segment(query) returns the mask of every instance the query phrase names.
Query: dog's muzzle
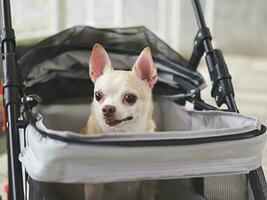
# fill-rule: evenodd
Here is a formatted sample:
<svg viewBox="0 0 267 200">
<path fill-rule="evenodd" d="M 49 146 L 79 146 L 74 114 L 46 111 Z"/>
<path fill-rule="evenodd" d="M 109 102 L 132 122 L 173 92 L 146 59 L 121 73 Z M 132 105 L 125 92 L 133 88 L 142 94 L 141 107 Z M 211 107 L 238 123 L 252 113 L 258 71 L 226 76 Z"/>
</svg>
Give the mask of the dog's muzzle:
<svg viewBox="0 0 267 200">
<path fill-rule="evenodd" d="M 133 119 L 133 117 L 131 116 L 125 118 L 120 120 L 115 119 L 110 117 L 106 117 L 104 116 L 105 123 L 110 126 L 115 126 L 119 124 L 124 121 L 129 121 Z"/>
</svg>

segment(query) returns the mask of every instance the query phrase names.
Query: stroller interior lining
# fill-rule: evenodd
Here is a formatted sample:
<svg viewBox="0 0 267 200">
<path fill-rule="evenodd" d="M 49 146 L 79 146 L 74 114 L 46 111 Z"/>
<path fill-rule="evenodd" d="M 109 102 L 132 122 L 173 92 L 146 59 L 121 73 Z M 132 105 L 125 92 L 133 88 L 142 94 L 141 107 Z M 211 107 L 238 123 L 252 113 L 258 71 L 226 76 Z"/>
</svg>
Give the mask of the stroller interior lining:
<svg viewBox="0 0 267 200">
<path fill-rule="evenodd" d="M 164 133 L 174 131 L 179 131 L 179 137 L 195 137 L 199 136 L 201 131 L 204 131 L 207 136 L 219 136 L 220 134 L 227 135 L 227 133 L 233 134 L 233 132 L 237 133 L 249 131 L 256 129 L 260 129 L 261 123 L 256 118 L 230 112 L 216 111 L 201 111 L 189 110 L 173 102 L 167 98 L 163 98 L 158 96 L 154 96 L 154 110 L 153 117 L 156 123 L 156 131 L 164 131 Z M 90 108 L 91 98 L 81 98 L 79 99 L 73 99 L 74 104 L 69 100 L 62 103 L 58 102 L 54 104 L 46 105 L 39 104 L 37 111 L 42 112 L 44 123 L 49 129 L 65 131 L 66 130 L 76 132 L 80 132 L 80 131 L 86 123 L 90 113 Z M 129 133 L 123 133 L 122 135 L 129 135 Z M 79 104 L 75 103 L 79 100 Z M 57 121 L 57 123 L 53 122 Z"/>
</svg>

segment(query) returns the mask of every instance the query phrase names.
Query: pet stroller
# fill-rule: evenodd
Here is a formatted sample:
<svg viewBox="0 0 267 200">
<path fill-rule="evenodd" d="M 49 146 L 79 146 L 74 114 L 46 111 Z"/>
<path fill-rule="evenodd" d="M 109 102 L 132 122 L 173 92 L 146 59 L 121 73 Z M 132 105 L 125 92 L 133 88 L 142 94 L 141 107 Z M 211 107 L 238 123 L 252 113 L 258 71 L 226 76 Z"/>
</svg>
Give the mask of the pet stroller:
<svg viewBox="0 0 267 200">
<path fill-rule="evenodd" d="M 3 0 L 1 5 L 3 17 L 2 45 L 4 84 L 4 100 L 8 118 L 9 199 L 67 199 L 84 199 L 84 183 L 107 183 L 103 199 L 139 199 L 137 180 L 156 180 L 155 199 L 179 199 L 192 200 L 211 199 L 236 200 L 240 199 L 257 200 L 267 199 L 267 186 L 261 166 L 262 153 L 265 142 L 266 128 L 255 118 L 239 114 L 234 99 L 234 93 L 229 74 L 221 51 L 212 48 L 209 30 L 205 24 L 199 2 L 192 0 L 199 28 L 195 39 L 193 52 L 189 62 L 144 27 L 113 29 L 97 29 L 90 27 L 75 27 L 48 38 L 31 47 L 17 50 L 18 66 L 15 57 L 15 44 L 14 33 L 11 27 L 9 1 Z M 102 43 L 109 53 L 112 63 L 120 69 L 130 70 L 126 66 L 131 66 L 142 49 L 148 45 L 152 50 L 154 61 L 158 68 L 159 80 L 154 89 L 155 119 L 158 131 L 152 134 L 145 133 L 125 134 L 112 133 L 98 136 L 83 136 L 77 133 L 84 125 L 89 114 L 89 101 L 93 96 L 93 86 L 88 77 L 88 57 L 95 42 Z M 211 93 L 218 106 L 226 104 L 229 111 L 223 111 L 204 102 L 201 98 L 200 91 L 206 84 L 196 69 L 204 53 L 213 85 Z M 188 102 L 194 103 L 194 110 L 188 110 L 183 106 Z M 113 188 L 118 185 L 119 191 Z"/>
</svg>

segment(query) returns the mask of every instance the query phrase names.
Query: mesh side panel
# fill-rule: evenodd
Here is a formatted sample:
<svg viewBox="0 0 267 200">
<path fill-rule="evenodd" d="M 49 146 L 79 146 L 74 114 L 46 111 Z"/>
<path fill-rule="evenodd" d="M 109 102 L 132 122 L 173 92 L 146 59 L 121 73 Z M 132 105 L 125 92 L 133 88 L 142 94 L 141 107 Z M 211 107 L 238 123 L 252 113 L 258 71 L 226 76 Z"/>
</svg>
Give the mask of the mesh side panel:
<svg viewBox="0 0 267 200">
<path fill-rule="evenodd" d="M 184 200 L 206 200 L 204 198 L 194 192 L 194 188 L 192 179 L 178 179 L 174 180 L 160 180 L 155 182 L 153 181 L 142 181 L 128 182 L 110 183 L 104 184 L 104 192 L 102 195 L 101 200 L 138 200 L 142 199 L 149 200 L 152 198 L 141 198 L 142 194 L 141 184 L 149 182 L 154 182 L 153 189 L 153 200 L 177 200 L 177 198 Z M 41 182 L 30 179 L 29 182 L 30 187 L 29 196 L 29 200 L 45 199 L 46 200 L 86 200 L 88 195 L 86 192 L 90 184 L 77 184 L 55 183 L 49 183 Z M 149 190 L 152 188 L 146 188 Z"/>
<path fill-rule="evenodd" d="M 35 181 L 31 179 L 29 181 L 30 188 L 29 186 L 29 200 L 84 200 L 84 193 L 83 184 L 67 184 L 51 183 L 47 183 Z"/>
<path fill-rule="evenodd" d="M 233 176 L 210 177 L 204 179 L 204 197 L 196 193 L 195 188 L 196 187 L 194 179 L 184 179 L 162 180 L 157 180 L 153 186 L 153 200 L 175 200 L 179 199 L 184 200 L 255 200 L 248 181 L 247 180 L 246 175 L 231 175 Z M 61 199 L 68 200 L 85 200 L 86 192 L 86 187 L 91 184 L 78 184 L 56 183 L 48 183 L 36 181 L 30 178 L 29 181 L 30 188 L 29 193 L 29 200 L 45 199 L 46 200 L 57 200 Z M 105 189 L 101 200 L 137 200 L 142 199 L 140 196 L 141 186 L 143 183 L 148 181 L 137 181 L 133 182 L 128 182 L 108 183 L 104 184 Z"/>
<path fill-rule="evenodd" d="M 205 197 L 209 200 L 248 200 L 248 186 L 247 182 L 246 177 L 245 175 L 234 175 L 232 176 L 211 177 L 209 177 L 204 179 L 205 195 Z"/>
</svg>

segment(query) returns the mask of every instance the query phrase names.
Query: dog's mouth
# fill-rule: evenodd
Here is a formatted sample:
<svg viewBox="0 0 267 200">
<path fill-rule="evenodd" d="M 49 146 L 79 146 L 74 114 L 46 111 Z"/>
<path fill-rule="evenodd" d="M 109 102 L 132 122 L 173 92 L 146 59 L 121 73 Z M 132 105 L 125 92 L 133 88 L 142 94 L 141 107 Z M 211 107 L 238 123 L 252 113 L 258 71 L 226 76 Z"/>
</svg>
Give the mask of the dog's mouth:
<svg viewBox="0 0 267 200">
<path fill-rule="evenodd" d="M 123 119 L 119 120 L 109 117 L 104 117 L 105 123 L 110 126 L 115 126 L 119 124 L 124 121 L 129 121 L 133 119 L 133 117 L 131 116 L 129 116 Z"/>
</svg>

